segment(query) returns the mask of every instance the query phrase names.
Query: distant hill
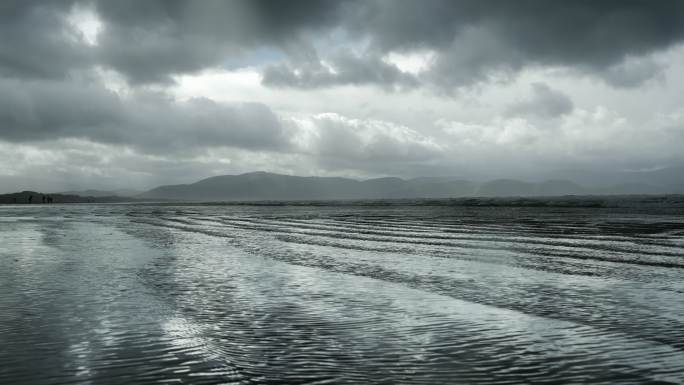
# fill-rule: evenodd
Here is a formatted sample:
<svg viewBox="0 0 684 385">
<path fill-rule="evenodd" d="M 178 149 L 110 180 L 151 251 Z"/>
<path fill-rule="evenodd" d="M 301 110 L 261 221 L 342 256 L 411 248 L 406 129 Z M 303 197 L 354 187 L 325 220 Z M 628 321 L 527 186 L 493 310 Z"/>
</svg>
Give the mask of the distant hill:
<svg viewBox="0 0 684 385">
<path fill-rule="evenodd" d="M 190 184 L 160 186 L 137 196 L 140 199 L 161 200 L 214 201 L 299 200 L 359 199 L 443 198 L 453 198 L 478 196 L 487 197 L 518 197 L 574 195 L 594 193 L 570 180 L 551 180 L 538 183 L 533 183 L 510 179 L 500 179 L 478 184 L 470 181 L 447 177 L 439 178 L 426 177 L 407 180 L 392 177 L 371 179 L 363 181 L 345 178 L 331 177 L 310 177 L 292 176 L 262 172 L 255 172 L 238 175 L 229 175 L 212 177 Z"/>
<path fill-rule="evenodd" d="M 35 204 L 40 204 L 47 203 L 48 197 L 52 198 L 52 203 L 109 203 L 126 202 L 134 200 L 133 198 L 120 197 L 116 196 L 103 196 L 99 197 L 91 196 L 82 196 L 70 194 L 60 194 L 46 193 L 31 191 L 24 191 L 20 192 L 7 194 L 0 194 L 0 204 L 26 204 L 30 203 Z M 43 199 L 45 196 L 45 202 Z"/>
<path fill-rule="evenodd" d="M 422 177 L 407 180 L 395 177 L 387 177 L 364 180 L 336 177 L 302 177 L 263 172 L 254 172 L 237 175 L 227 175 L 211 177 L 194 183 L 161 186 L 139 194 L 132 190 L 87 190 L 50 194 L 56 202 L 80 203 L 86 202 L 163 201 L 300 201 L 325 200 L 410 199 L 430 199 L 479 197 L 484 198 L 509 197 L 515 198 L 602 195 L 656 195 L 684 193 L 684 169 L 671 168 L 652 171 L 608 173 L 599 171 L 579 172 L 573 171 L 556 173 L 564 177 L 535 182 L 523 181 L 515 179 L 499 179 L 483 182 L 475 182 L 453 177 Z M 0 203 L 26 203 L 29 195 L 34 195 L 34 203 L 42 202 L 41 193 L 25 191 L 20 193 L 0 195 Z M 578 183 L 577 179 L 565 178 L 569 175 L 573 175 L 587 183 Z"/>
<path fill-rule="evenodd" d="M 330 199 L 364 199 L 409 198 L 419 197 L 432 198 L 459 197 L 471 195 L 475 189 L 470 182 L 446 178 L 423 178 L 408 180 L 397 178 L 380 178 L 361 181 L 346 178 L 330 177 L 308 177 L 292 176 L 261 172 L 254 172 L 240 175 L 229 175 L 213 177 L 191 184 L 160 186 L 136 197 L 146 199 L 197 200 L 321 200 Z"/>
</svg>

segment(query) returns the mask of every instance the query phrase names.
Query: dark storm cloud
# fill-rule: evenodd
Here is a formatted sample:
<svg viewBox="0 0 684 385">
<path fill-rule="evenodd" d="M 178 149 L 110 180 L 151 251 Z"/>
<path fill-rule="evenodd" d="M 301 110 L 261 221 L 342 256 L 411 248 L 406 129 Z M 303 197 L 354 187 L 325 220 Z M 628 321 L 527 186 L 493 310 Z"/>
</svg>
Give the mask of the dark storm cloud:
<svg viewBox="0 0 684 385">
<path fill-rule="evenodd" d="M 194 99 L 182 102 L 155 95 L 143 94 L 124 98 L 98 85 L 61 82 L 23 82 L 3 79 L 0 83 L 0 139 L 15 142 L 54 140 L 65 138 L 82 138 L 101 143 L 118 144 L 135 147 L 151 153 L 174 153 L 195 150 L 208 147 L 234 147 L 239 148 L 281 150 L 290 147 L 287 130 L 269 108 L 261 104 L 247 103 L 232 105 L 221 104 L 205 99 Z"/>
<path fill-rule="evenodd" d="M 306 88 L 344 84 L 378 84 L 390 88 L 403 87 L 415 81 L 379 58 L 390 52 L 409 52 L 415 50 L 432 50 L 436 53 L 433 67 L 420 77 L 421 81 L 447 90 L 487 79 L 494 72 L 512 75 L 526 66 L 568 66 L 597 75 L 618 86 L 635 86 L 657 74 L 657 70 L 646 65 L 627 71 L 619 65 L 628 57 L 638 57 L 680 42 L 684 36 L 684 2 L 676 0 L 645 1 L 533 0 L 509 1 L 505 0 L 471 1 L 460 0 L 284 1 L 269 0 L 209 1 L 155 0 L 145 1 L 4 1 L 0 7 L 2 43 L 0 47 L 0 75 L 31 77 L 63 77 L 71 71 L 96 64 L 119 71 L 133 84 L 170 82 L 171 75 L 195 72 L 207 68 L 248 61 L 248 54 L 256 48 L 275 49 L 290 57 L 288 64 L 276 63 L 266 67 L 265 84 Z M 75 4 L 94 9 L 104 25 L 95 48 L 79 44 L 78 34 L 64 18 Z M 321 58 L 341 70 L 332 73 L 321 70 L 300 54 L 318 40 L 338 36 L 335 47 L 317 47 Z M 336 53 L 346 46 L 364 42 L 364 52 L 345 58 Z"/>
<path fill-rule="evenodd" d="M 72 70 L 82 69 L 97 64 L 116 69 L 134 84 L 170 82 L 170 75 L 192 72 L 220 65 L 232 57 L 244 55 L 249 50 L 256 47 L 293 47 L 302 33 L 328 27 L 336 23 L 340 2 L 316 0 L 290 2 L 241 0 L 235 1 L 212 0 L 197 2 L 175 0 L 123 1 L 59 0 L 51 1 L 10 0 L 0 3 L 0 33 L 2 40 L 0 47 L 0 75 L 51 78 L 64 77 Z M 97 47 L 83 45 L 82 35 L 69 23 L 67 15 L 77 6 L 95 10 L 103 24 Z"/>
<path fill-rule="evenodd" d="M 244 56 L 247 50 L 257 47 L 296 47 L 302 34 L 320 29 L 325 29 L 337 23 L 339 2 L 323 0 L 295 1 L 204 1 L 200 2 L 155 0 L 142 2 L 131 1 L 97 1 L 97 12 L 106 25 L 98 49 L 102 61 L 121 72 L 134 83 L 165 82 L 170 80 L 170 75 L 192 72 L 209 67 L 218 66 L 234 57 Z"/>
<path fill-rule="evenodd" d="M 393 52 L 407 52 L 430 49 L 436 52 L 435 63 L 432 69 L 422 76 L 422 81 L 448 89 L 485 80 L 493 73 L 510 75 L 527 66 L 569 66 L 594 74 L 617 86 L 636 86 L 658 73 L 647 66 L 625 72 L 620 65 L 626 58 L 644 55 L 680 42 L 684 36 L 684 2 L 674 0 L 656 1 L 585 1 L 539 0 L 517 1 L 494 0 L 486 1 L 432 0 L 423 1 L 401 0 L 382 0 L 358 3 L 352 10 L 347 9 L 341 26 L 352 39 L 369 39 L 370 58 Z M 291 86 L 303 86 L 298 78 L 290 76 Z M 342 82 L 344 77 L 338 76 L 335 80 Z M 321 84 L 334 84 L 333 79 Z"/>
<path fill-rule="evenodd" d="M 571 65 L 591 70 L 604 69 L 621 61 L 628 55 L 642 55 L 681 41 L 684 36 L 684 2 L 673 0 L 658 1 L 628 0 L 623 1 L 549 0 L 508 1 L 504 0 L 477 1 L 431 0 L 420 2 L 408 0 L 385 0 L 365 3 L 359 8 L 349 30 L 370 36 L 376 49 L 383 51 L 412 49 L 429 47 L 457 60 L 455 64 L 469 63 L 473 68 L 518 67 L 529 64 Z M 479 40 L 465 41 L 463 46 L 453 45 L 456 40 L 472 32 L 483 34 L 493 46 L 485 55 L 480 48 L 468 53 Z M 506 48 L 497 54 L 494 48 Z"/>
<path fill-rule="evenodd" d="M 0 2 L 0 76 L 34 78 L 60 78 L 65 76 L 71 71 L 86 67 L 91 64 L 88 49 L 79 42 L 80 37 L 68 23 L 67 16 L 73 5 L 74 1 L 49 1 L 43 2 L 16 0 L 9 0 Z"/>
<path fill-rule="evenodd" d="M 224 33 L 244 30 L 241 37 L 251 39 L 274 39 L 290 35 L 297 30 L 324 27 L 334 24 L 339 15 L 339 8 L 344 2 L 329 0 L 300 0 L 294 1 L 260 0 L 235 0 L 231 1 L 211 0 L 196 2 L 181 0 L 150 0 L 143 2 L 132 0 L 111 1 L 105 0 L 96 0 L 97 10 L 101 17 L 111 23 L 131 27 L 149 26 L 153 29 L 159 24 L 173 23 L 186 32 L 208 35 L 221 35 L 225 38 L 231 38 Z M 237 26 L 230 25 L 227 21 L 237 22 Z M 247 33 L 254 33 L 250 38 Z"/>
<path fill-rule="evenodd" d="M 676 0 L 651 1 L 637 0 L 600 1 L 582 0 L 523 0 L 519 1 L 493 0 L 484 1 L 430 0 L 419 2 L 408 0 L 381 0 L 363 3 L 356 13 L 352 31 L 366 32 L 372 36 L 376 45 L 384 49 L 413 48 L 423 46 L 448 47 L 456 35 L 471 26 L 482 26 L 491 30 L 514 47 L 535 57 L 557 61 L 587 63 L 602 65 L 611 63 L 628 53 L 640 54 L 680 40 L 684 31 L 681 21 L 684 14 L 684 3 Z"/>
</svg>

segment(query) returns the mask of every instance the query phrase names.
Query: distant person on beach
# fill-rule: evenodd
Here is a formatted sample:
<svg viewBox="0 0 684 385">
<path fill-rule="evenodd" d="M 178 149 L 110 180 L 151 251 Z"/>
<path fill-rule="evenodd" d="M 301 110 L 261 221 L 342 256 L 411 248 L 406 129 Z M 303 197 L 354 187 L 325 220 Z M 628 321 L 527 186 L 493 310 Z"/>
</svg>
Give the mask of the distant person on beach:
<svg viewBox="0 0 684 385">
<path fill-rule="evenodd" d="M 46 199 L 45 195 L 42 195 L 42 203 L 45 204 L 46 203 Z"/>
<path fill-rule="evenodd" d="M 29 204 L 32 203 L 33 197 L 34 196 L 30 195 L 29 194 L 28 201 Z"/>
<path fill-rule="evenodd" d="M 49 204 L 53 203 L 53 198 L 50 196 L 48 196 L 47 199 L 47 203 Z"/>
</svg>

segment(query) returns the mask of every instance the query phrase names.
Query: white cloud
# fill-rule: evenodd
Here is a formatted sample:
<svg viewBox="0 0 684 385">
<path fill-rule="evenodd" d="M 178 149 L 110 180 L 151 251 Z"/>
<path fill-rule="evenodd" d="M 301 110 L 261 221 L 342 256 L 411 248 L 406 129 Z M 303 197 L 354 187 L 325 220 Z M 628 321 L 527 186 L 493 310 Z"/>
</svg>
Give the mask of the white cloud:
<svg viewBox="0 0 684 385">
<path fill-rule="evenodd" d="M 76 4 L 73 7 L 67 17 L 69 23 L 75 30 L 79 32 L 81 38 L 84 43 L 90 46 L 98 46 L 98 37 L 103 28 L 103 24 L 98 15 L 91 6 Z"/>
<path fill-rule="evenodd" d="M 417 75 L 426 71 L 433 65 L 435 59 L 436 53 L 434 50 L 425 50 L 421 51 L 416 51 L 403 53 L 397 52 L 390 52 L 381 59 L 387 63 L 394 65 L 402 71 L 412 74 Z"/>
</svg>

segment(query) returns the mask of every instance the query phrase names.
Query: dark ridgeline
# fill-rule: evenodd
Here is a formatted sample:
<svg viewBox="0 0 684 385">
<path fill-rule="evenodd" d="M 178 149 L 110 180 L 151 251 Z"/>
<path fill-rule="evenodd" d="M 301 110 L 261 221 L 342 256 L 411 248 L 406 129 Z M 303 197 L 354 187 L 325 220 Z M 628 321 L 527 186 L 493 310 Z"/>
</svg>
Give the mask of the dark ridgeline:
<svg viewBox="0 0 684 385">
<path fill-rule="evenodd" d="M 392 177 L 372 179 L 361 181 L 347 178 L 333 177 L 309 177 L 293 176 L 262 172 L 255 172 L 238 175 L 229 175 L 212 177 L 190 184 L 161 186 L 136 196 L 137 198 L 148 199 L 199 201 L 311 200 L 364 199 L 380 199 L 425 198 L 429 199 L 475 197 L 521 197 L 608 194 L 661 194 L 684 193 L 684 185 L 664 184 L 659 185 L 642 183 L 641 188 L 633 187 L 628 189 L 621 185 L 592 187 L 588 188 L 572 181 L 555 179 L 534 183 L 511 179 L 498 179 L 483 183 L 478 183 L 458 178 L 448 177 L 424 177 L 406 180 Z"/>
<path fill-rule="evenodd" d="M 339 200 L 404 199 L 421 199 L 523 197 L 542 197 L 616 195 L 661 195 L 684 194 L 684 169 L 674 168 L 649 172 L 591 173 L 564 172 L 559 175 L 568 179 L 555 178 L 536 182 L 530 182 L 507 178 L 481 182 L 476 182 L 454 177 L 423 177 L 408 179 L 389 177 L 361 180 L 338 177 L 307 177 L 258 172 L 210 177 L 191 184 L 168 185 L 158 187 L 143 193 L 132 190 L 116 190 L 112 191 L 88 190 L 48 195 L 30 191 L 0 195 L 0 203 L 32 203 L 34 196 L 41 195 L 43 203 L 90 203 L 127 202 L 143 200 L 184 201 L 294 201 Z"/>
<path fill-rule="evenodd" d="M 282 175 L 263 172 L 256 172 L 239 175 L 228 175 L 208 178 L 192 184 L 182 185 L 162 186 L 151 190 L 138 196 L 138 198 L 184 200 L 315 200 L 338 199 L 382 199 L 422 197 L 447 197 L 472 195 L 475 191 L 475 185 L 467 181 L 447 178 L 424 178 L 413 180 L 405 180 L 397 178 L 381 178 L 362 181 L 337 177 L 306 177 Z"/>
<path fill-rule="evenodd" d="M 87 197 L 75 195 L 55 194 L 48 195 L 33 191 L 23 191 L 21 192 L 6 194 L 0 194 L 0 204 L 33 204 L 35 199 L 35 203 L 47 204 L 60 203 L 108 203 L 132 201 L 135 199 L 115 196 L 91 197 Z M 38 200 L 37 196 L 41 196 L 41 200 Z"/>
</svg>

